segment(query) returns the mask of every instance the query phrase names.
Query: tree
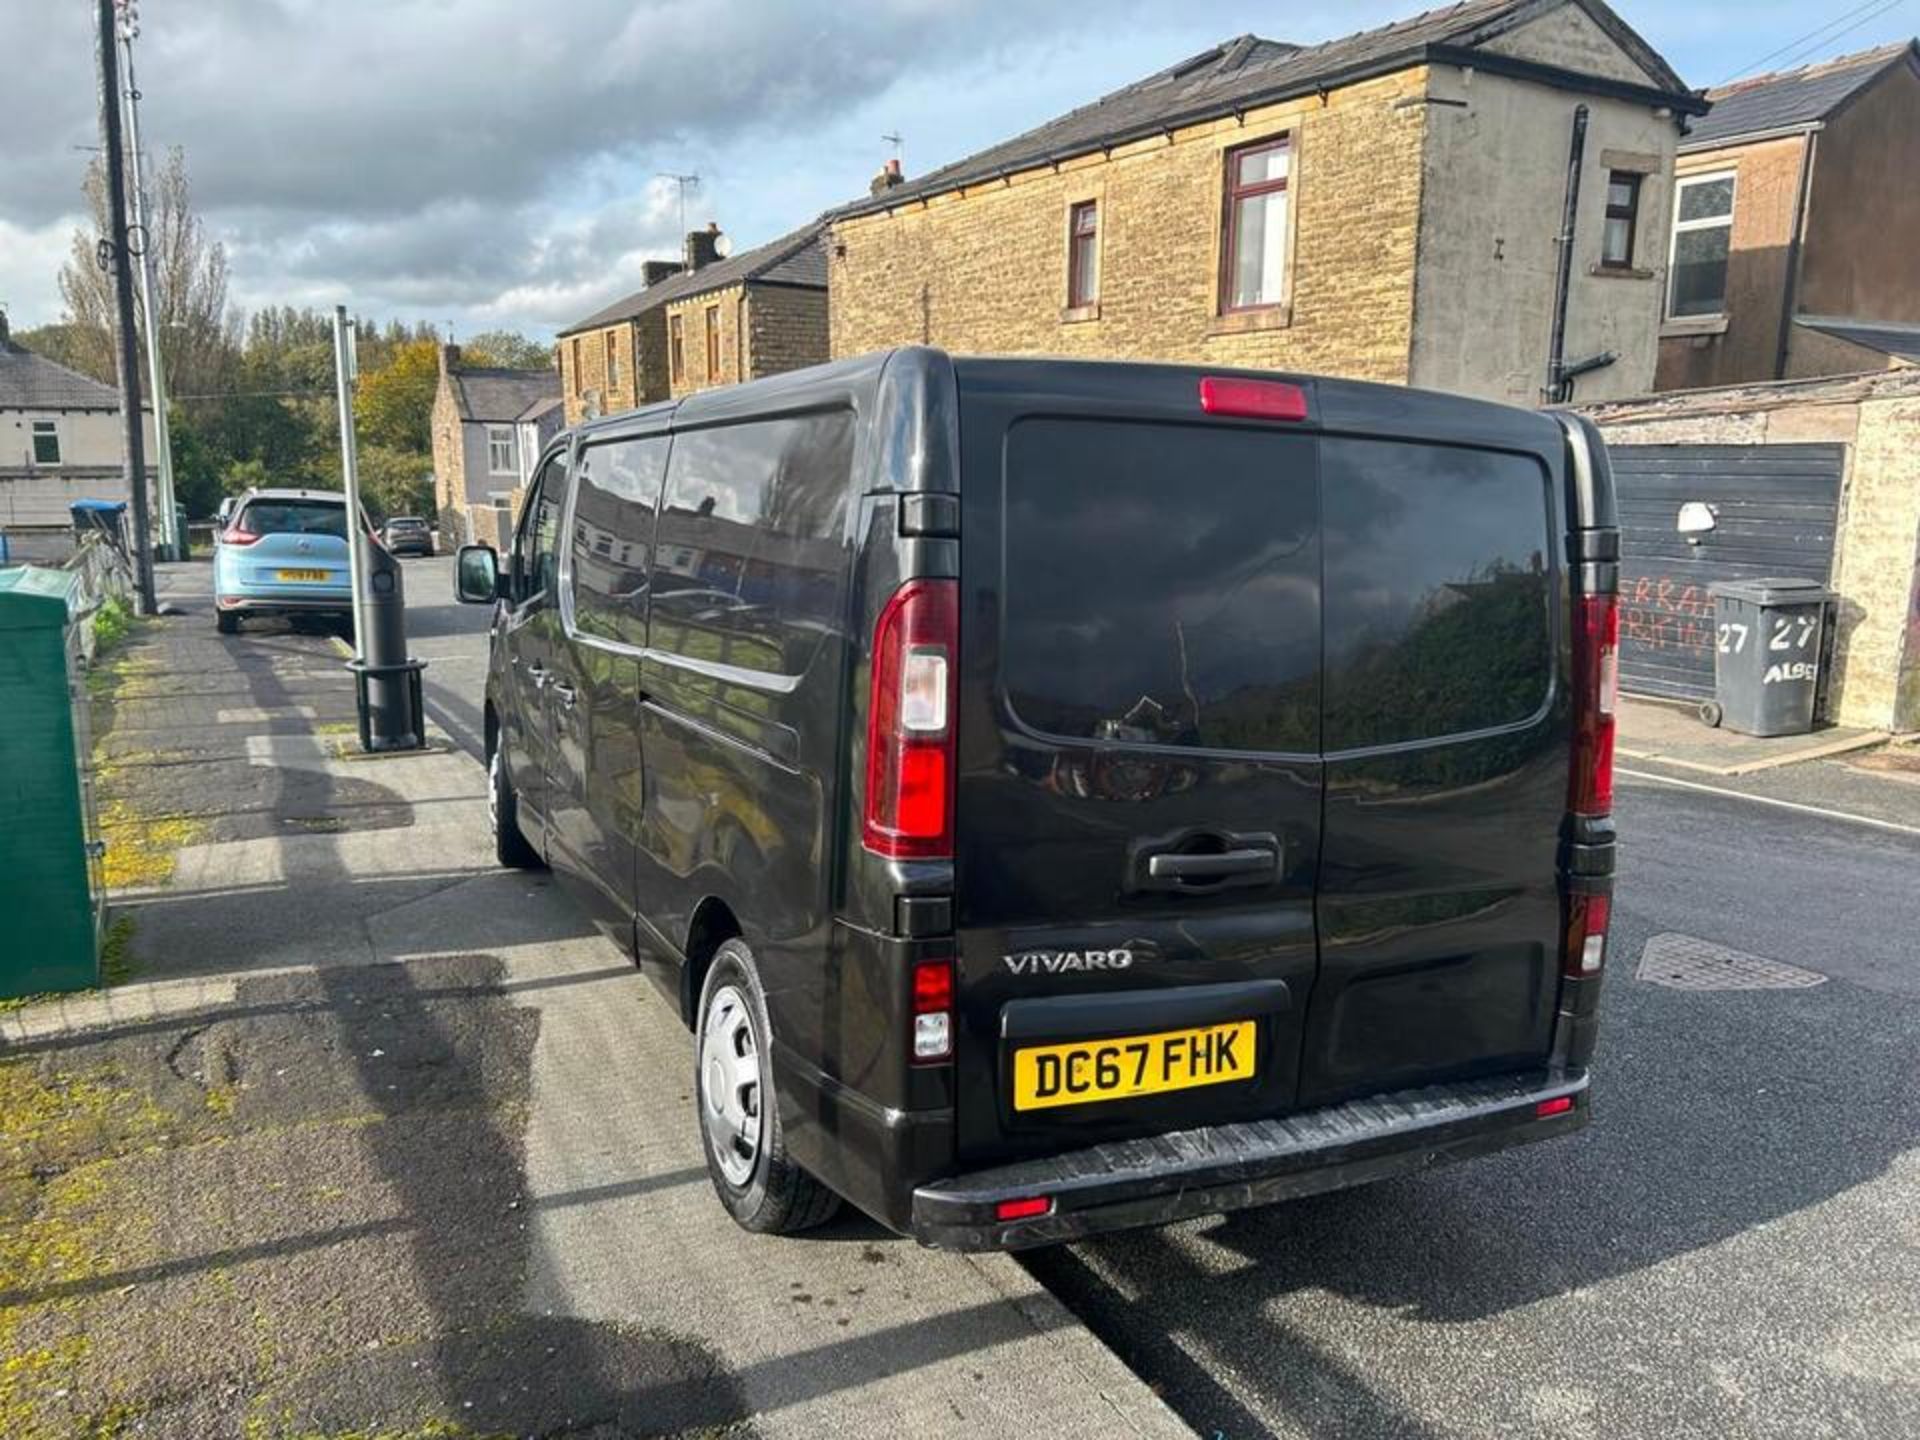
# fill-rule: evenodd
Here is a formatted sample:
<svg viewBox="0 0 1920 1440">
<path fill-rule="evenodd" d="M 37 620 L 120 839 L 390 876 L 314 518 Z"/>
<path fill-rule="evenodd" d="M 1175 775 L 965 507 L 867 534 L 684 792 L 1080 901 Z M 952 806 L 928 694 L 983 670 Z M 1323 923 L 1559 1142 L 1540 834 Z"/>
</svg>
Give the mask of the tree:
<svg viewBox="0 0 1920 1440">
<path fill-rule="evenodd" d="M 431 518 L 435 512 L 434 475 L 430 458 L 422 453 L 375 444 L 360 447 L 357 452 L 358 472 L 363 501 L 371 514 L 381 520 L 394 515 L 416 515 Z"/>
<path fill-rule="evenodd" d="M 207 239 L 201 220 L 192 210 L 183 151 L 176 146 L 150 184 L 147 244 L 152 263 L 160 346 L 171 395 L 188 396 L 215 393 L 223 387 L 237 350 L 238 327 L 227 306 L 227 263 L 223 245 Z M 62 323 L 73 328 L 74 367 L 112 384 L 114 300 L 111 275 L 96 263 L 97 238 L 109 233 L 103 164 L 96 158 L 89 166 L 85 187 L 92 213 L 93 230 L 76 229 L 71 254 L 57 279 L 66 308 Z M 145 327 L 144 309 L 139 309 L 135 325 Z M 136 284 L 143 283 L 136 265 Z M 144 348 L 144 329 L 138 338 Z"/>
<path fill-rule="evenodd" d="M 553 349 L 513 331 L 498 330 L 479 333 L 461 346 L 463 363 L 529 370 L 552 369 L 555 363 Z"/>
<path fill-rule="evenodd" d="M 439 366 L 437 347 L 431 339 L 416 339 L 391 346 L 386 362 L 376 369 L 368 369 L 363 361 L 354 407 L 359 439 L 366 444 L 424 455 L 431 447 L 431 413 L 438 386 Z"/>
</svg>

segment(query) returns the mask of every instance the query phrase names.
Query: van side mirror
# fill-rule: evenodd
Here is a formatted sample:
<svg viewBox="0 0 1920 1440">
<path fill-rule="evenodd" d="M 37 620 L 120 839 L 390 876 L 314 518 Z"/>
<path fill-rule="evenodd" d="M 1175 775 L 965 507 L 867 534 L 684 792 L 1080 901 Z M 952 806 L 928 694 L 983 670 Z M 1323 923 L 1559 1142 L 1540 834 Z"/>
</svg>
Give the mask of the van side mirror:
<svg viewBox="0 0 1920 1440">
<path fill-rule="evenodd" d="M 491 604 L 502 597 L 501 576 L 496 552 L 488 544 L 471 544 L 460 547 L 456 561 L 456 595 L 461 602 L 474 604 Z"/>
</svg>

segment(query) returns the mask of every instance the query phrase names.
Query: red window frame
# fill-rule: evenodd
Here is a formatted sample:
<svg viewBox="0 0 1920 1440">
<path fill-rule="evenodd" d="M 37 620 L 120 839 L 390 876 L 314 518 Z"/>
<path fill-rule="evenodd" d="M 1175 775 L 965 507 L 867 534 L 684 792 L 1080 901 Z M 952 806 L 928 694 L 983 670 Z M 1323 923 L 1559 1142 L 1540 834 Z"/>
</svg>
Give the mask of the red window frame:
<svg viewBox="0 0 1920 1440">
<path fill-rule="evenodd" d="M 1098 300 L 1098 201 L 1088 200 L 1070 205 L 1068 221 L 1068 308 L 1077 309 L 1093 306 Z"/>
<path fill-rule="evenodd" d="M 704 311 L 707 378 L 710 381 L 720 379 L 720 306 L 710 304 Z"/>
<path fill-rule="evenodd" d="M 585 383 L 583 349 L 583 338 L 575 335 L 572 339 L 572 350 L 573 390 L 576 395 L 583 395 L 587 388 Z"/>
<path fill-rule="evenodd" d="M 685 377 L 683 318 L 680 314 L 673 314 L 668 319 L 670 378 L 676 384 L 683 382 Z"/>
<path fill-rule="evenodd" d="M 1242 202 L 1289 189 L 1291 175 L 1291 135 L 1284 134 L 1226 151 L 1222 221 L 1221 264 L 1219 278 L 1220 314 L 1241 313 L 1272 309 L 1284 302 L 1278 300 L 1246 305 L 1233 304 L 1233 279 L 1237 254 L 1237 213 Z M 1247 157 L 1273 150 L 1288 151 L 1287 173 L 1278 179 L 1242 186 L 1238 181 L 1240 162 Z"/>
<path fill-rule="evenodd" d="M 1606 220 L 1622 220 L 1626 222 L 1627 242 L 1624 256 L 1617 258 L 1606 254 L 1606 228 L 1603 224 L 1601 267 L 1612 269 L 1632 269 L 1634 262 L 1643 176 L 1637 172 L 1610 170 L 1607 177 L 1608 199 L 1604 212 Z M 1629 202 L 1622 207 L 1612 203 L 1612 186 L 1623 183 L 1629 187 Z"/>
<path fill-rule="evenodd" d="M 611 330 L 602 333 L 605 347 L 604 366 L 606 387 L 610 390 L 618 388 L 620 384 L 620 370 L 617 346 L 617 331 Z"/>
</svg>

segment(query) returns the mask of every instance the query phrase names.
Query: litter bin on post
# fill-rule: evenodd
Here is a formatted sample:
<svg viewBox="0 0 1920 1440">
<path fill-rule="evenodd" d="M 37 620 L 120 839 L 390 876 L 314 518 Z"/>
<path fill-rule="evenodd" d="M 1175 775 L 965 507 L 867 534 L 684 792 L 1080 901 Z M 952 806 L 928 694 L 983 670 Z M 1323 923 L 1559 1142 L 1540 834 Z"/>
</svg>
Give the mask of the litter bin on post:
<svg viewBox="0 0 1920 1440">
<path fill-rule="evenodd" d="M 1793 577 L 1719 582 L 1709 587 L 1716 605 L 1715 648 L 1716 699 L 1702 707 L 1702 719 L 1746 734 L 1763 737 L 1802 734 L 1812 729 L 1820 671 L 1825 618 L 1832 593 L 1818 582 Z"/>
<path fill-rule="evenodd" d="M 0 997 L 85 988 L 98 982 L 103 913 L 102 848 L 92 800 L 87 690 L 76 604 L 80 577 L 70 572 L 23 566 L 0 573 L 0 742 L 0 793 L 6 794 L 5 823 L 0 829 Z"/>
</svg>

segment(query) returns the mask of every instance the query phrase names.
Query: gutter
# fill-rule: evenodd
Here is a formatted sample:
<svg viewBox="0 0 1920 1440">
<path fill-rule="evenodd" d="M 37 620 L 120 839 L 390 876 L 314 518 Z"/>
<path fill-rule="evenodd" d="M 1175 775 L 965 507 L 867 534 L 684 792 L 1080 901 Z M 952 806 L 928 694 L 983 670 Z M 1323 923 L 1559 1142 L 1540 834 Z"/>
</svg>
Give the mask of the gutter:
<svg viewBox="0 0 1920 1440">
<path fill-rule="evenodd" d="M 1818 133 L 1826 127 L 1824 119 L 1810 122 L 1739 134 L 1702 142 L 1697 141 L 1679 145 L 1676 150 L 1677 155 L 1703 154 L 1742 147 L 1771 140 Z"/>
</svg>

